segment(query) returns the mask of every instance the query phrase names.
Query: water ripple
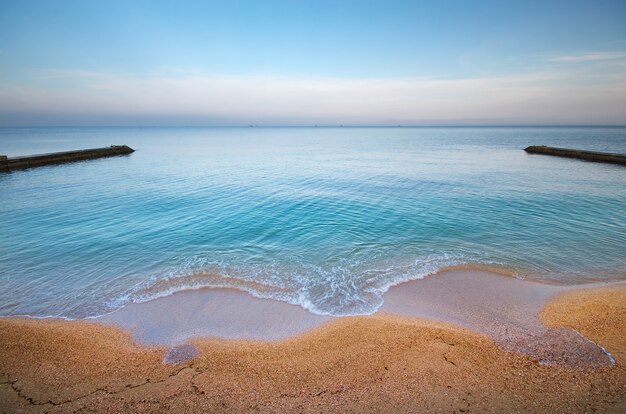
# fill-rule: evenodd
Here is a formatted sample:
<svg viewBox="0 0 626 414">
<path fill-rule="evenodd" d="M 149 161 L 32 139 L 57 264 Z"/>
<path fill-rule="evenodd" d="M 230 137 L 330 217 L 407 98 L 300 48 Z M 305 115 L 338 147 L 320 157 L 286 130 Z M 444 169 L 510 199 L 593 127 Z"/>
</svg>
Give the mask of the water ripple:
<svg viewBox="0 0 626 414">
<path fill-rule="evenodd" d="M 380 306 L 382 294 L 390 285 L 431 274 L 446 266 L 476 264 L 504 266 L 519 275 L 560 284 L 626 278 L 626 171 L 623 167 L 528 155 L 520 148 L 537 143 L 626 153 L 626 128 L 609 128 L 293 129 L 157 129 L 0 129 L 2 151 L 13 155 L 125 143 L 139 150 L 131 156 L 0 174 L 0 314 L 77 317 L 100 315 L 132 301 L 146 300 L 179 290 L 213 286 L 239 287 L 256 295 L 294 303 L 320 314 L 345 315 L 371 313 Z"/>
</svg>

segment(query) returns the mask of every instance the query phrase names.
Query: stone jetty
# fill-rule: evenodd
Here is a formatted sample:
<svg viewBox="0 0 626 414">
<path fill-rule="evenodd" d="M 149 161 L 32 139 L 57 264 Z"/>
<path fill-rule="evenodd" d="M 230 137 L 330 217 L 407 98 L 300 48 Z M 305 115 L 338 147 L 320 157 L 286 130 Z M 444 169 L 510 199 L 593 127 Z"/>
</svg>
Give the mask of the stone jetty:
<svg viewBox="0 0 626 414">
<path fill-rule="evenodd" d="M 573 158 L 596 162 L 612 163 L 626 165 L 626 155 L 622 154 L 600 152 L 588 151 L 573 149 L 560 148 L 544 146 L 530 146 L 524 149 L 527 153 L 549 155 L 562 157 Z"/>
<path fill-rule="evenodd" d="M 9 171 L 49 165 L 80 161 L 99 158 L 131 154 L 135 150 L 125 145 L 113 145 L 109 147 L 81 150 L 42 154 L 28 156 L 8 157 L 4 155 L 0 155 L 0 171 Z"/>
</svg>

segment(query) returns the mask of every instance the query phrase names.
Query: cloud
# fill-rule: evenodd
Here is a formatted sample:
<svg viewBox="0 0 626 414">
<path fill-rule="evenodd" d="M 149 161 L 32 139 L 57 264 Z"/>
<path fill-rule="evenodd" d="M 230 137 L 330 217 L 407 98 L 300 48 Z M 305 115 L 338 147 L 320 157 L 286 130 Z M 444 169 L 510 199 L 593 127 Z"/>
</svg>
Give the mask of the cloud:
<svg viewBox="0 0 626 414">
<path fill-rule="evenodd" d="M 626 58 L 626 53 L 622 52 L 596 52 L 592 53 L 573 55 L 568 55 L 555 57 L 549 60 L 555 62 L 589 62 L 602 61 L 623 59 Z"/>
<path fill-rule="evenodd" d="M 202 74 L 155 75 L 145 76 L 76 70 L 57 70 L 38 73 L 35 81 L 20 85 L 0 85 L 0 123 L 7 125 L 14 123 L 30 123 L 153 124 L 246 124 L 251 123 L 268 125 L 321 124 L 349 124 L 502 123 L 525 124 L 561 123 L 626 124 L 626 73 L 583 75 L 577 72 L 540 72 L 508 76 L 453 79 L 413 78 L 400 79 L 372 78 L 366 79 L 260 76 L 233 76 Z"/>
</svg>

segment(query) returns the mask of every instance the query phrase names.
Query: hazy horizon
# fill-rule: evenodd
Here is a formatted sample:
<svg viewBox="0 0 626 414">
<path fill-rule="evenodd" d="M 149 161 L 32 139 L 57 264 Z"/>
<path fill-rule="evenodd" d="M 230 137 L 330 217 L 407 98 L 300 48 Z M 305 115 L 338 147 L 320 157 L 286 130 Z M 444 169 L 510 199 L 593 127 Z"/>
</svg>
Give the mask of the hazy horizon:
<svg viewBox="0 0 626 414">
<path fill-rule="evenodd" d="M 0 6 L 0 126 L 340 126 L 489 126 L 594 125 L 623 126 L 626 120 L 626 4 L 618 1 L 551 3 L 457 2 L 444 4 L 401 1 L 371 3 L 315 1 L 287 2 L 126 2 L 62 1 L 53 3 L 28 1 L 18 3 L 1 1 Z"/>
</svg>

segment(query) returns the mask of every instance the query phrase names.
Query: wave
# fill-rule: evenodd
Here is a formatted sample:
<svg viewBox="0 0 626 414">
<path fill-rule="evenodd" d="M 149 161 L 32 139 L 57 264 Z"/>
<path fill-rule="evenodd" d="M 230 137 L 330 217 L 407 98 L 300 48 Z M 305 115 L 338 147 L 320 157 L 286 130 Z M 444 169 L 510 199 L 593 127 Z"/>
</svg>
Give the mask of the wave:
<svg viewBox="0 0 626 414">
<path fill-rule="evenodd" d="M 214 262 L 207 262 L 201 258 L 191 259 L 164 275 L 154 275 L 132 288 L 130 292 L 110 303 L 109 307 L 120 307 L 128 303 L 140 303 L 171 295 L 182 291 L 209 288 L 231 288 L 244 291 L 258 298 L 277 300 L 300 306 L 314 314 L 332 316 L 346 316 L 367 315 L 375 313 L 383 303 L 383 295 L 391 287 L 401 283 L 426 277 L 447 269 L 470 268 L 494 271 L 516 276 L 516 272 L 497 262 L 486 260 L 471 260 L 460 254 L 441 254 L 410 260 L 381 260 L 375 261 L 342 259 L 330 264 L 285 263 L 247 264 L 236 265 Z"/>
</svg>

